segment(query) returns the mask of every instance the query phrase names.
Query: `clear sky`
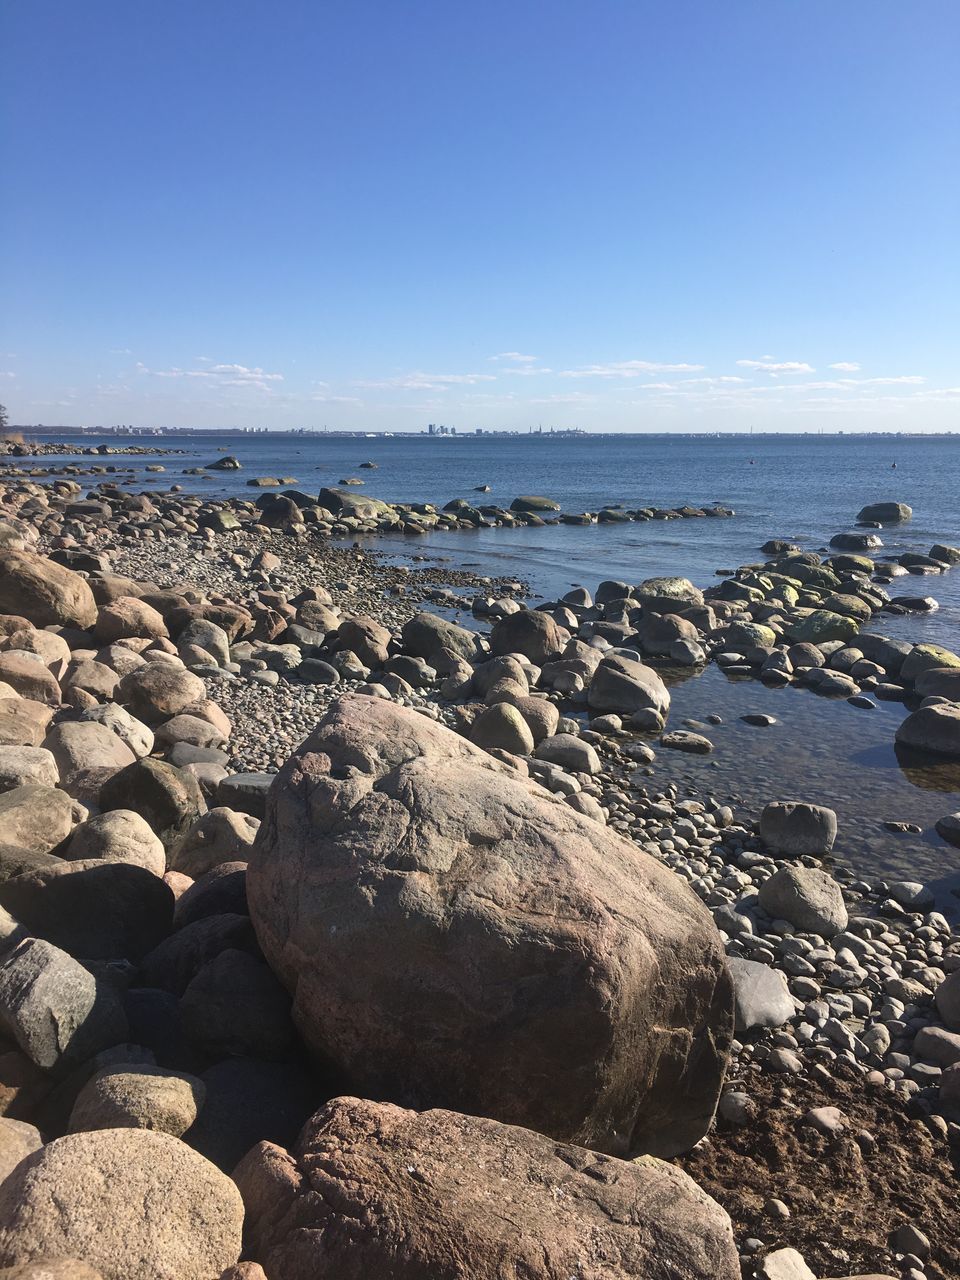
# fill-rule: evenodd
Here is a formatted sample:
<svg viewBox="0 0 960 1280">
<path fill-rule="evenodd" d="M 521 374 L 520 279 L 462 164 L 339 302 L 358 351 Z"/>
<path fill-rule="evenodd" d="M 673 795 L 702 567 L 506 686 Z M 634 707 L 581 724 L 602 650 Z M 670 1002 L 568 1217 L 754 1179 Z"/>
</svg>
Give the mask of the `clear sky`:
<svg viewBox="0 0 960 1280">
<path fill-rule="evenodd" d="M 419 430 L 429 421 L 481 427 L 580 426 L 594 430 L 960 430 L 960 5 L 957 0 L 430 0 L 0 0 L 2 147 L 0 393 L 14 423 L 312 427 Z"/>
</svg>

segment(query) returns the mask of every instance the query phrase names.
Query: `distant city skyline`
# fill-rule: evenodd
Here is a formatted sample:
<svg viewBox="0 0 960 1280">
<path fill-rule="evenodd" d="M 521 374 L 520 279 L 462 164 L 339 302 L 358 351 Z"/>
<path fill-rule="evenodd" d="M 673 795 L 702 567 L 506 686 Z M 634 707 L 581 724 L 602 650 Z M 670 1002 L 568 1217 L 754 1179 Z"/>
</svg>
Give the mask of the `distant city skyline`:
<svg viewBox="0 0 960 1280">
<path fill-rule="evenodd" d="M 5 200 L 0 205 L 0 399 L 14 424 L 179 426 L 413 432 L 441 422 L 464 434 L 535 427 L 611 432 L 960 430 L 960 180 L 958 176 L 960 12 L 953 0 L 906 6 L 896 0 L 661 4 L 638 0 L 449 6 L 436 0 L 320 5 L 303 0 L 133 6 L 114 0 L 37 0 L 0 11 L 5 60 L 0 99 Z"/>
</svg>

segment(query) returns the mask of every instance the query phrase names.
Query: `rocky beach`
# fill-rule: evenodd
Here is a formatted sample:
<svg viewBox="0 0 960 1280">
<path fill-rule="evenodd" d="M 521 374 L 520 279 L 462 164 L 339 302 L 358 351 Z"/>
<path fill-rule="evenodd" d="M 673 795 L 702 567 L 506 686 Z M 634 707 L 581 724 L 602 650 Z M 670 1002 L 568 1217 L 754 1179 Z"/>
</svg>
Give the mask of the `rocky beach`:
<svg viewBox="0 0 960 1280">
<path fill-rule="evenodd" d="M 363 495 L 351 476 L 309 492 L 287 476 L 258 476 L 247 497 L 205 496 L 76 464 L 42 472 L 18 459 L 0 482 L 0 1276 L 125 1280 L 294 1280 L 310 1277 L 765 1280 L 960 1276 L 960 945 L 956 899 L 915 875 L 873 875 L 844 861 L 844 822 L 785 765 L 759 807 L 717 769 L 728 726 L 689 680 L 711 670 L 739 689 L 790 689 L 813 706 L 903 710 L 889 736 L 905 768 L 948 770 L 960 763 L 960 657 L 949 646 L 903 636 L 937 609 L 936 584 L 958 572 L 960 553 L 946 531 L 921 552 L 884 553 L 884 540 L 914 517 L 906 503 L 862 501 L 819 553 L 769 531 L 751 563 L 730 567 L 704 590 L 676 573 L 598 582 L 541 600 L 526 580 L 384 553 L 391 537 L 587 524 L 736 521 L 724 503 L 563 510 L 550 496 L 395 503 Z M 936 831 L 960 847 L 960 816 L 945 793 Z M 783 725 L 744 703 L 741 722 L 759 737 Z"/>
</svg>

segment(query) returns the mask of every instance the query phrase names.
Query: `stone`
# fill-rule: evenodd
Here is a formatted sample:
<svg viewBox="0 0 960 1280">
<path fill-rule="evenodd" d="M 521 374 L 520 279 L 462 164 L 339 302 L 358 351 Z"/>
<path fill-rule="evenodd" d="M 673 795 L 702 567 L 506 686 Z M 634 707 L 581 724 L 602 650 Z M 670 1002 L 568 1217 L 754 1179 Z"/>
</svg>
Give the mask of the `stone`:
<svg viewBox="0 0 960 1280">
<path fill-rule="evenodd" d="M 837 832 L 837 816 L 833 810 L 823 806 L 796 801 L 775 801 L 767 804 L 761 814 L 759 827 L 761 839 L 776 853 L 783 856 L 824 855 L 832 850 Z"/>
<path fill-rule="evenodd" d="M 254 772 L 231 775 L 220 782 L 216 794 L 217 807 L 228 807 L 262 820 L 265 810 L 267 794 L 275 778 L 274 774 Z"/>
<path fill-rule="evenodd" d="M 14 696 L 8 685 L 0 685 L 0 745 L 19 745 L 40 746 L 53 714 L 53 706 Z"/>
<path fill-rule="evenodd" d="M 139 814 L 131 810 L 118 809 L 92 817 L 75 827 L 61 856 L 72 861 L 97 859 L 125 862 L 140 866 L 162 877 L 166 868 L 166 857 L 162 843 Z"/>
<path fill-rule="evenodd" d="M 173 846 L 169 856 L 170 869 L 181 872 L 195 879 L 225 862 L 247 861 L 261 821 L 248 814 L 218 805 L 199 817 Z"/>
<path fill-rule="evenodd" d="M 710 754 L 714 748 L 713 743 L 703 735 L 685 730 L 679 730 L 663 734 L 660 739 L 661 747 L 696 755 Z"/>
<path fill-rule="evenodd" d="M 631 1163 L 553 1141 L 529 1130 L 506 1126 L 489 1119 L 436 1109 L 420 1114 L 391 1105 L 352 1098 L 336 1098 L 308 1121 L 292 1157 L 264 1143 L 249 1153 L 235 1173 L 248 1211 L 248 1227 L 267 1274 L 297 1280 L 327 1274 L 341 1280 L 403 1280 L 428 1276 L 435 1280 L 498 1280 L 508 1274 L 539 1280 L 583 1275 L 661 1280 L 739 1280 L 740 1268 L 728 1215 L 681 1170 L 649 1156 Z M 491 1211 L 491 1205 L 509 1206 L 509 1212 Z"/>
<path fill-rule="evenodd" d="M 828 938 L 847 928 L 848 915 L 840 886 L 828 873 L 819 869 L 802 866 L 790 866 L 782 868 L 762 884 L 759 891 L 759 904 L 770 917 L 787 921 L 799 929 Z"/>
<path fill-rule="evenodd" d="M 945 1068 L 960 1061 L 960 1033 L 931 1025 L 921 1028 L 915 1037 L 912 1049 L 912 1056 Z"/>
<path fill-rule="evenodd" d="M 85 629 L 93 625 L 97 617 L 97 607 L 88 582 L 78 574 L 35 553 L 6 549 L 0 560 L 0 613 L 14 613 L 26 617 L 36 628 L 59 624 Z"/>
<path fill-rule="evenodd" d="M 127 707 L 131 714 L 149 725 L 154 725 L 185 710 L 193 703 L 203 700 L 205 696 L 205 686 L 199 677 L 183 668 L 155 661 L 135 669 L 122 677 L 116 691 L 117 701 Z"/>
<path fill-rule="evenodd" d="M 925 673 L 933 670 L 960 669 L 960 656 L 941 646 L 928 643 L 916 644 L 903 659 L 899 674 L 904 681 L 916 681 Z"/>
<path fill-rule="evenodd" d="M 122 1065 L 104 1067 L 95 1073 L 80 1090 L 70 1116 L 69 1131 L 76 1132 L 106 1129 L 141 1128 L 181 1137 L 195 1122 L 205 1099 L 206 1088 L 198 1077 L 144 1064 L 132 1068 Z"/>
<path fill-rule="evenodd" d="M 592 745 L 582 739 L 570 734 L 558 734 L 542 741 L 535 751 L 536 758 L 556 764 L 562 768 L 577 773 L 598 774 L 601 770 L 600 758 Z"/>
<path fill-rule="evenodd" d="M 732 1020 L 732 996 L 719 937 L 707 912 L 682 880 L 611 830 L 576 812 L 442 726 L 390 703 L 355 696 L 339 699 L 278 775 L 246 873 L 250 910 L 265 957 L 294 997 L 293 1017 L 310 1050 L 342 1071 L 363 1092 L 424 1106 L 451 1105 L 599 1148 L 676 1153 L 703 1136 L 717 1102 Z"/>
<path fill-rule="evenodd" d="M 856 619 L 843 614 L 824 609 L 818 609 L 799 620 L 791 622 L 788 634 L 795 644 L 807 643 L 817 645 L 836 640 L 846 641 L 858 634 L 860 624 Z"/>
<path fill-rule="evenodd" d="M 433 614 L 422 612 L 405 622 L 401 632 L 405 652 L 415 657 L 421 657 L 430 663 L 439 652 L 451 653 L 470 661 L 475 659 L 479 650 L 479 638 L 477 634 Z"/>
<path fill-rule="evenodd" d="M 181 1018 L 184 1031 L 194 1045 L 213 1058 L 245 1055 L 266 1059 L 283 1057 L 293 1042 L 294 1032 L 290 1017 L 290 997 L 265 963 L 246 952 L 226 949 L 202 967 L 189 984 L 181 999 Z"/>
<path fill-rule="evenodd" d="M 90 721 L 103 725 L 108 728 L 122 740 L 137 760 L 150 755 L 154 748 L 154 734 L 144 723 L 137 719 L 124 708 L 115 703 L 107 703 L 83 711 L 80 717 L 81 721 Z"/>
<path fill-rule="evenodd" d="M 757 1280 L 816 1280 L 815 1274 L 806 1264 L 801 1254 L 793 1248 L 781 1248 L 770 1252 L 759 1262 L 756 1272 Z"/>
<path fill-rule="evenodd" d="M 45 853 L 54 849 L 68 836 L 75 825 L 87 816 L 87 810 L 63 791 L 55 788 L 31 784 L 13 788 L 0 794 L 0 830 L 6 842 L 28 851 Z"/>
<path fill-rule="evenodd" d="M 0 792 L 9 791 L 17 787 L 35 785 L 50 788 L 56 787 L 59 781 L 59 773 L 55 759 L 46 748 L 19 745 L 21 746 L 0 746 Z"/>
<path fill-rule="evenodd" d="M 78 773 L 88 769 L 102 769 L 116 772 L 135 762 L 136 756 L 123 740 L 106 725 L 93 721 L 62 721 L 51 729 L 44 740 L 44 746 L 54 757 L 65 789 L 71 792 L 70 780 Z"/>
<path fill-rule="evenodd" d="M 235 948 L 256 952 L 257 946 L 252 923 L 246 914 L 225 913 L 198 919 L 178 929 L 154 948 L 144 959 L 141 967 L 143 980 L 146 985 L 182 995 L 193 978 L 206 963 L 227 948 Z"/>
<path fill-rule="evenodd" d="M 910 520 L 913 513 L 911 507 L 905 503 L 893 502 L 882 502 L 862 507 L 857 516 L 858 522 L 878 523 L 896 523 Z"/>
<path fill-rule="evenodd" d="M 511 502 L 510 511 L 524 513 L 536 513 L 555 512 L 561 509 L 560 504 L 555 501 L 539 495 L 522 495 L 517 497 Z"/>
<path fill-rule="evenodd" d="M 129 765 L 108 779 L 100 790 L 100 810 L 132 809 L 143 816 L 169 852 L 181 837 L 206 810 L 207 806 L 196 780 L 188 773 L 162 761 L 146 758 Z"/>
<path fill-rule="evenodd" d="M 39 657 L 22 651 L 10 650 L 0 653 L 0 682 L 12 689 L 22 698 L 56 707 L 61 704 L 61 690 L 56 678 Z"/>
<path fill-rule="evenodd" d="M 795 1006 L 783 973 L 767 964 L 738 957 L 730 956 L 726 961 L 733 981 L 735 1016 L 735 1035 L 739 1038 L 753 1029 L 779 1027 L 794 1018 Z"/>
<path fill-rule="evenodd" d="M 498 702 L 484 710 L 473 723 L 470 732 L 470 741 L 477 746 L 488 750 L 497 749 L 524 756 L 534 751 L 534 737 L 520 710 L 505 702 Z"/>
<path fill-rule="evenodd" d="M 54 1140 L 22 1162 L 0 1187 L 0 1263 L 11 1266 L 39 1256 L 79 1256 L 100 1271 L 105 1280 L 212 1280 L 240 1257 L 243 1206 L 237 1189 L 225 1175 L 175 1137 L 142 1129 L 113 1129 L 73 1134 Z"/>
<path fill-rule="evenodd" d="M 0 885 L 0 903 L 36 937 L 43 938 L 72 955 L 87 960 L 126 959 L 136 963 L 169 932 L 172 922 L 174 901 L 172 893 L 157 875 L 136 864 L 95 860 L 63 861 L 58 865 L 23 873 Z"/>
<path fill-rule="evenodd" d="M 391 635 L 388 629 L 366 615 L 356 615 L 343 620 L 337 630 L 337 635 L 340 649 L 352 651 L 364 666 L 372 670 L 380 669 L 389 656 L 389 646 Z"/>
<path fill-rule="evenodd" d="M 5 1116 L 0 1116 L 0 1184 L 4 1180 L 20 1161 L 43 1145 L 39 1130 L 32 1124 Z"/>
<path fill-rule="evenodd" d="M 614 712 L 628 717 L 641 710 L 652 709 L 665 721 L 670 705 L 670 695 L 658 673 L 640 661 L 617 655 L 607 655 L 598 666 L 588 689 L 588 705 L 594 711 L 602 713 Z"/>
<path fill-rule="evenodd" d="M 193 714 L 181 713 L 170 718 L 157 726 L 155 737 L 157 745 L 164 750 L 168 750 L 181 741 L 198 747 L 221 749 L 227 745 L 228 736 L 206 719 Z"/>
<path fill-rule="evenodd" d="M 955 847 L 960 848 L 960 811 L 943 817 L 936 822 L 935 829 L 942 838 Z"/>
<path fill-rule="evenodd" d="M 223 667 L 230 663 L 230 638 L 224 629 L 209 618 L 194 618 L 177 634 L 176 643 L 182 656 L 183 651 L 192 647 L 197 648 L 208 654 L 217 665 Z"/>
<path fill-rule="evenodd" d="M 185 886 L 178 895 L 174 915 L 174 924 L 176 928 L 210 916 L 222 914 L 246 914 L 248 909 L 246 895 L 246 862 L 224 862 L 193 881 L 184 875 Z M 169 875 L 180 877 L 181 873 L 174 872 Z"/>
<path fill-rule="evenodd" d="M 28 938 L 0 960 L 0 1029 L 15 1042 L 30 1061 L 45 1070 L 80 1062 L 110 1045 L 122 1042 L 126 1033 L 126 1021 L 118 996 L 112 987 L 98 983 L 90 972 L 64 952 L 42 939 Z"/>
<path fill-rule="evenodd" d="M 120 639 L 134 637 L 156 638 L 168 636 L 167 627 L 161 614 L 144 600 L 133 597 L 119 597 L 101 607 L 94 628 L 94 636 L 106 645 Z"/>
<path fill-rule="evenodd" d="M 908 715 L 897 728 L 895 738 L 898 745 L 949 756 L 960 756 L 960 704 L 950 703 L 940 703 L 922 707 Z"/>
<path fill-rule="evenodd" d="M 914 689 L 918 696 L 925 698 L 930 696 L 945 697 L 952 701 L 960 702 L 960 667 L 927 668 L 915 677 Z"/>
<path fill-rule="evenodd" d="M 555 620 L 547 613 L 536 610 L 521 610 L 497 620 L 490 633 L 491 652 L 495 655 L 520 654 L 539 665 L 557 656 L 563 647 L 560 630 Z"/>
<path fill-rule="evenodd" d="M 200 1076 L 206 1088 L 206 1100 L 195 1124 L 184 1136 L 185 1141 L 224 1171 L 231 1172 L 252 1147 L 262 1141 L 289 1146 L 294 1143 L 305 1122 L 329 1091 L 329 1086 L 321 1093 L 316 1080 L 297 1063 L 264 1061 L 243 1057 L 225 1058 Z"/>
</svg>

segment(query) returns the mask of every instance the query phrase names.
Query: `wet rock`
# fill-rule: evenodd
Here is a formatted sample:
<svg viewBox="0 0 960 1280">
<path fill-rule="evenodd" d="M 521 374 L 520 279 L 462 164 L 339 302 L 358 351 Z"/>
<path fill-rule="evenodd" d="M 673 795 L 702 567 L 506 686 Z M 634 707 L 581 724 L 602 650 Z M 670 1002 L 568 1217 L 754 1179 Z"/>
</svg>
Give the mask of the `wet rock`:
<svg viewBox="0 0 960 1280">
<path fill-rule="evenodd" d="M 611 655 L 604 658 L 597 667 L 588 691 L 588 704 L 593 711 L 604 713 L 610 712 L 630 716 L 641 710 L 653 710 L 665 721 L 670 705 L 669 693 L 658 673 L 641 662 L 618 655 Z"/>
<path fill-rule="evenodd" d="M 883 524 L 903 522 L 911 519 L 913 513 L 911 507 L 905 503 L 895 502 L 881 502 L 863 507 L 857 515 L 857 520 L 865 522 L 875 522 Z"/>
</svg>

